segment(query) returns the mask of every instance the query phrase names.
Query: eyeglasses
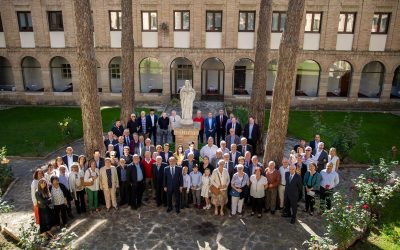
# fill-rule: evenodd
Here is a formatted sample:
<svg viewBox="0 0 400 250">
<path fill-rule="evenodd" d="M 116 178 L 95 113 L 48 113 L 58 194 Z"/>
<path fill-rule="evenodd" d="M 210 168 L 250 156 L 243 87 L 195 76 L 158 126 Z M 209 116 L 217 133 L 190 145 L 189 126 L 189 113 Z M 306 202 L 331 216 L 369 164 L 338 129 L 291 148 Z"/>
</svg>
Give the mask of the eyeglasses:
<svg viewBox="0 0 400 250">
<path fill-rule="evenodd" d="M 308 151 L 312 151 L 310 150 L 305 150 Z"/>
</svg>

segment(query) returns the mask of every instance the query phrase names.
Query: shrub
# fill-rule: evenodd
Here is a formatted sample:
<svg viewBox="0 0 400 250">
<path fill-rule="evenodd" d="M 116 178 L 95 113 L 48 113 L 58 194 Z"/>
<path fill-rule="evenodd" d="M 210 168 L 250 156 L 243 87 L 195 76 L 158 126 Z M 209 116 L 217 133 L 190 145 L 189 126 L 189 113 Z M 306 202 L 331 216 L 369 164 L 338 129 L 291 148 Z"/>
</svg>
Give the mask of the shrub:
<svg viewBox="0 0 400 250">
<path fill-rule="evenodd" d="M 12 182 L 13 178 L 12 170 L 11 169 L 9 165 L 9 160 L 5 157 L 7 157 L 7 150 L 5 146 L 3 146 L 0 150 L 0 192 L 5 192 L 5 191 L 10 183 Z"/>
<path fill-rule="evenodd" d="M 3 198 L 1 190 L 0 191 L 0 213 L 7 213 L 12 211 L 14 207 L 14 206 L 10 204 L 6 201 Z"/>
<path fill-rule="evenodd" d="M 60 130 L 62 136 L 65 142 L 71 142 L 74 137 L 75 132 L 76 134 L 76 126 L 77 124 L 75 120 L 74 121 L 71 117 L 67 117 L 57 123 Z"/>
</svg>

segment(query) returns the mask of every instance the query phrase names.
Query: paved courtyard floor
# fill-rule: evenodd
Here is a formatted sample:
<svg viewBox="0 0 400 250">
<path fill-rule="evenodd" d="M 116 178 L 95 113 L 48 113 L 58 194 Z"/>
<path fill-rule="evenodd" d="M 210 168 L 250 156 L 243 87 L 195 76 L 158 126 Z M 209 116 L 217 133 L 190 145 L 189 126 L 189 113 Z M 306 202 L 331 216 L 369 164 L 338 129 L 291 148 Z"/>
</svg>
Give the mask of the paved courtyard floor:
<svg viewBox="0 0 400 250">
<path fill-rule="evenodd" d="M 79 234 L 79 239 L 74 242 L 74 248 L 79 249 L 211 249 L 305 249 L 303 242 L 308 239 L 312 233 L 320 235 L 324 233 L 321 217 L 316 215 L 312 217 L 302 211 L 305 203 L 300 203 L 296 225 L 291 225 L 287 219 L 281 217 L 279 211 L 274 215 L 266 214 L 260 219 L 250 216 L 250 208 L 246 207 L 243 217 L 238 216 L 230 218 L 226 215 L 222 217 L 213 215 L 213 208 L 207 211 L 190 208 L 184 210 L 178 215 L 172 212 L 167 213 L 165 208 L 157 208 L 153 200 L 149 200 L 145 205 L 135 212 L 125 205 L 118 210 L 107 213 L 104 209 L 97 214 L 77 216 L 71 223 L 69 230 Z M 32 170 L 50 160 L 54 159 L 56 155 L 64 155 L 64 149 L 53 153 L 46 159 L 12 159 L 12 166 L 15 175 L 18 179 L 5 198 L 16 206 L 13 212 L 0 215 L 0 222 L 17 234 L 19 227 L 28 225 L 33 214 L 30 193 L 30 186 L 32 179 Z M 349 189 L 351 179 L 359 175 L 362 170 L 358 169 L 348 169 L 340 172 L 341 186 L 344 191 Z M 72 145 L 77 154 L 83 152 L 82 141 L 78 141 Z M 293 140 L 287 140 L 287 148 L 291 147 Z"/>
</svg>

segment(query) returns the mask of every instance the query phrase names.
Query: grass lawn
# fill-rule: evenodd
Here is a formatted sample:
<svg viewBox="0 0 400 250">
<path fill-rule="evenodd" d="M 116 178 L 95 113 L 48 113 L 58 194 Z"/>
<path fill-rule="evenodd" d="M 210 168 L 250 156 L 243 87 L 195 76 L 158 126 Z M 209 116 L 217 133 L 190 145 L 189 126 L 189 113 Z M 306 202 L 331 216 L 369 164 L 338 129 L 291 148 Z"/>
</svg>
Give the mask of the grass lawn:
<svg viewBox="0 0 400 250">
<path fill-rule="evenodd" d="M 82 138 L 82 132 L 81 110 L 77 107 L 17 107 L 0 111 L 1 122 L 0 133 L 0 146 L 7 146 L 8 155 L 29 156 L 43 156 L 56 149 L 64 144 L 57 122 L 69 116 L 76 121 L 76 131 L 73 138 Z M 102 108 L 102 122 L 105 133 L 111 129 L 114 120 L 120 116 L 120 108 Z M 147 114 L 150 109 L 142 108 L 137 108 L 138 111 L 144 110 Z"/>
<path fill-rule="evenodd" d="M 363 112 L 351 112 L 352 118 L 356 121 L 362 118 L 362 124 L 360 137 L 356 146 L 351 150 L 350 155 L 351 160 L 360 163 L 369 163 L 365 153 L 364 143 L 369 143 L 368 149 L 371 154 L 372 159 L 377 160 L 381 157 L 388 158 L 391 154 L 391 148 L 394 144 L 400 150 L 400 135 L 399 131 L 400 125 L 400 117 L 390 114 Z M 308 142 L 313 138 L 314 132 L 312 115 L 316 111 L 291 111 L 289 117 L 288 135 L 297 138 L 305 138 Z M 326 111 L 320 112 L 321 116 L 321 123 L 325 125 L 327 129 L 332 128 L 343 120 L 347 112 L 341 112 Z M 247 112 L 244 110 L 239 108 L 234 111 L 242 123 L 246 123 L 247 119 Z M 266 118 L 265 127 L 267 130 L 269 118 L 269 110 L 266 110 Z M 325 141 L 326 145 L 325 148 L 329 147 L 329 142 Z M 400 160 L 400 152 L 398 154 L 397 160 Z M 325 135 L 322 134 L 322 142 Z"/>
<path fill-rule="evenodd" d="M 376 226 L 371 230 L 370 234 L 355 245 L 352 249 L 355 250 L 390 249 L 400 249 L 400 194 L 396 193 L 390 200 L 387 205 L 382 212 L 383 216 L 379 219 Z"/>
</svg>

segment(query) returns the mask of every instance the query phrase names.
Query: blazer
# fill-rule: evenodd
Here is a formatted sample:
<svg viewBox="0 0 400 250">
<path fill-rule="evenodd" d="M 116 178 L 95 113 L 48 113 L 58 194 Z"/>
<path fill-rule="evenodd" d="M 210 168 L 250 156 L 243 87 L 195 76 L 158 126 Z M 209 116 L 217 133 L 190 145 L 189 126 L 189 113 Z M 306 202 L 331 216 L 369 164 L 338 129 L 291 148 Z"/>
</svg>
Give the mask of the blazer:
<svg viewBox="0 0 400 250">
<path fill-rule="evenodd" d="M 104 158 L 100 157 L 99 159 L 98 166 L 97 164 L 96 162 L 96 166 L 99 170 L 100 169 L 105 166 Z M 93 157 L 92 159 L 94 160 Z"/>
<path fill-rule="evenodd" d="M 64 165 L 66 165 L 69 170 L 68 165 L 68 160 L 67 155 L 64 155 L 62 158 L 62 159 L 64 163 Z M 73 158 L 73 162 L 78 162 L 78 160 L 79 156 L 75 154 L 73 154 L 72 157 Z"/>
<path fill-rule="evenodd" d="M 221 122 L 220 115 L 218 115 L 215 117 L 216 123 L 216 129 L 219 130 L 224 131 L 226 127 L 226 125 L 228 118 L 226 115 L 223 115 L 222 125 Z"/>
<path fill-rule="evenodd" d="M 146 150 L 151 152 L 151 156 L 155 151 L 156 150 L 154 145 L 150 145 L 149 148 L 151 149 L 147 150 L 146 147 L 148 146 L 144 145 L 144 152 L 146 152 Z"/>
<path fill-rule="evenodd" d="M 114 145 L 114 150 L 116 153 L 116 158 L 118 158 L 118 160 L 121 156 L 119 150 L 119 144 L 118 143 Z M 128 146 L 128 145 L 124 143 L 123 146 L 123 147 Z"/>
<path fill-rule="evenodd" d="M 138 182 L 137 177 L 137 170 L 135 165 L 133 164 L 135 163 L 132 163 L 127 166 L 127 179 L 131 185 L 136 186 L 137 186 Z M 143 175 L 143 183 L 145 179 L 146 178 L 144 168 L 143 166 L 140 162 L 138 163 Z"/>
<path fill-rule="evenodd" d="M 133 156 L 130 154 L 126 156 L 124 155 L 119 158 L 124 158 L 125 160 L 125 164 L 128 165 L 133 162 Z"/>
<path fill-rule="evenodd" d="M 139 125 L 136 118 L 133 122 L 132 119 L 128 119 L 130 120 L 127 123 L 127 128 L 129 129 L 131 136 L 134 133 L 139 133 L 140 127 L 140 123 Z"/>
<path fill-rule="evenodd" d="M 141 117 L 139 116 L 137 119 L 138 127 L 139 125 L 139 131 L 137 131 L 141 134 L 143 134 L 143 130 L 141 121 Z M 151 120 L 149 123 L 149 120 L 148 120 L 146 115 L 146 133 L 148 133 L 150 129 L 151 125 Z"/>
<path fill-rule="evenodd" d="M 232 161 L 229 161 L 228 164 L 228 170 L 227 168 L 229 175 L 229 176 L 231 180 L 234 174 L 235 173 L 238 171 L 236 170 Z"/>
<path fill-rule="evenodd" d="M 147 120 L 146 124 L 149 124 L 149 128 L 151 129 L 153 128 L 157 128 L 158 120 L 158 115 L 156 114 L 154 114 L 154 126 L 152 126 L 152 123 L 151 118 L 149 113 L 147 116 L 146 114 L 146 120 Z"/>
<path fill-rule="evenodd" d="M 241 155 L 242 156 L 240 152 L 238 151 L 236 151 L 235 158 L 236 159 L 232 159 L 232 152 L 230 152 L 230 162 L 231 160 L 234 164 L 235 165 L 239 164 L 238 163 L 238 159 Z"/>
<path fill-rule="evenodd" d="M 119 127 L 117 127 L 114 125 L 111 130 L 114 134 L 114 135 L 118 136 L 118 137 L 123 135 L 124 127 L 122 125 Z"/>
<path fill-rule="evenodd" d="M 121 177 L 121 171 L 122 167 L 119 165 L 115 168 L 117 169 L 117 173 L 119 182 L 120 183 L 122 182 Z M 128 179 L 128 175 L 127 177 L 128 169 L 128 164 L 126 164 L 124 168 L 126 172 L 126 182 Z"/>
<path fill-rule="evenodd" d="M 100 189 L 103 190 L 108 189 L 108 180 L 105 166 L 104 168 L 100 169 L 99 178 Z M 114 189 L 119 187 L 119 183 L 118 174 L 116 168 L 113 166 L 111 166 L 112 180 L 112 188 Z"/>
<path fill-rule="evenodd" d="M 183 187 L 183 181 L 182 168 L 178 166 L 175 166 L 175 170 L 174 175 L 172 175 L 170 166 L 166 166 L 164 170 L 164 188 L 167 188 L 167 192 L 179 192 L 179 188 L 182 187 Z"/>
<path fill-rule="evenodd" d="M 200 151 L 196 149 L 194 149 L 193 151 L 194 157 L 194 158 L 198 163 L 199 161 L 200 155 Z M 184 159 L 187 159 L 188 157 L 189 152 L 190 154 L 190 149 L 188 149 L 184 151 Z"/>
<path fill-rule="evenodd" d="M 128 147 L 133 139 L 133 137 L 130 133 L 128 137 L 129 139 L 129 144 L 127 139 L 123 134 L 124 140 L 124 144 L 128 145 Z"/>
<path fill-rule="evenodd" d="M 246 172 L 250 177 L 253 173 L 254 165 L 251 161 L 248 167 L 247 170 L 248 171 L 250 172 L 248 173 Z M 260 167 L 262 171 L 261 170 L 261 175 L 265 174 L 264 173 L 264 168 L 260 162 L 259 164 L 258 162 L 257 167 Z"/>
<path fill-rule="evenodd" d="M 235 134 L 240 137 L 242 133 L 242 128 L 240 124 L 241 123 L 236 122 L 235 127 Z M 227 131 L 229 131 L 232 127 L 232 123 L 231 123 L 227 125 Z"/>
<path fill-rule="evenodd" d="M 328 162 L 328 153 L 324 150 L 323 150 L 320 155 L 318 159 L 317 160 L 317 172 L 319 172 L 325 168 L 325 166 Z"/>
<path fill-rule="evenodd" d="M 260 129 L 258 124 L 254 123 L 251 136 L 252 140 L 257 140 L 260 136 Z M 250 131 L 249 126 L 250 128 L 249 124 L 246 124 L 244 128 L 243 135 L 243 136 L 249 140 L 250 135 L 249 133 Z"/>
<path fill-rule="evenodd" d="M 230 151 L 231 149 L 231 137 L 232 137 L 230 134 L 225 137 L 226 146 Z M 240 140 L 239 136 L 235 135 L 234 139 L 234 143 L 237 145 L 239 145 L 241 141 Z"/>
<path fill-rule="evenodd" d="M 309 142 L 309 145 L 312 149 L 312 154 L 315 155 L 316 151 L 318 145 L 316 145 L 315 140 L 313 140 Z"/>
<path fill-rule="evenodd" d="M 164 151 L 160 153 L 160 154 L 162 158 L 162 162 L 167 163 L 165 164 L 169 165 L 169 158 L 173 156 L 173 153 L 170 151 L 168 151 L 167 158 L 165 157 L 165 153 Z"/>
<path fill-rule="evenodd" d="M 139 148 L 140 142 L 138 142 L 137 144 L 136 142 L 134 149 L 135 147 L 134 154 L 140 155 L 138 156 L 143 157 L 144 155 L 145 150 L 144 145 L 145 145 L 144 142 L 141 144 L 141 154 Z"/>
<path fill-rule="evenodd" d="M 168 165 L 162 162 L 159 170 L 158 171 L 157 164 L 155 163 L 152 164 L 152 168 L 153 184 L 156 189 L 159 188 L 163 188 L 164 186 L 164 170 L 167 166 Z"/>
<path fill-rule="evenodd" d="M 118 141 L 114 139 L 112 140 L 106 139 L 105 141 L 104 139 L 105 148 L 107 152 L 108 146 L 110 144 L 114 145 L 118 143 Z"/>
<path fill-rule="evenodd" d="M 213 130 L 214 133 L 216 129 L 216 121 L 214 117 L 212 119 L 211 126 L 210 128 L 209 121 L 208 117 L 207 116 L 204 120 L 204 129 L 207 134 L 209 130 Z"/>
<path fill-rule="evenodd" d="M 189 168 L 189 161 L 190 160 L 186 159 L 182 161 L 181 167 L 183 168 L 185 166 Z M 199 163 L 194 159 L 193 159 L 192 163 L 192 167 L 197 164 Z M 191 171 L 188 171 L 189 174 Z M 192 170 L 193 172 L 193 169 Z"/>
<path fill-rule="evenodd" d="M 289 182 L 290 174 L 290 172 L 286 172 L 285 175 L 286 182 L 285 191 L 285 197 L 288 196 L 289 200 L 296 201 L 296 202 L 301 199 L 302 195 L 302 191 L 303 185 L 302 181 L 301 176 L 296 173 L 295 173 L 291 182 Z"/>
<path fill-rule="evenodd" d="M 243 151 L 243 147 L 242 144 L 238 144 L 237 149 L 237 151 L 241 152 L 243 156 L 244 156 L 245 152 L 242 152 Z M 252 154 L 253 156 L 253 150 L 252 145 L 248 144 L 246 144 L 246 151 L 250 151 Z"/>
</svg>

